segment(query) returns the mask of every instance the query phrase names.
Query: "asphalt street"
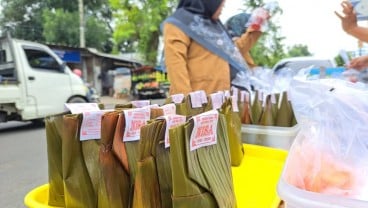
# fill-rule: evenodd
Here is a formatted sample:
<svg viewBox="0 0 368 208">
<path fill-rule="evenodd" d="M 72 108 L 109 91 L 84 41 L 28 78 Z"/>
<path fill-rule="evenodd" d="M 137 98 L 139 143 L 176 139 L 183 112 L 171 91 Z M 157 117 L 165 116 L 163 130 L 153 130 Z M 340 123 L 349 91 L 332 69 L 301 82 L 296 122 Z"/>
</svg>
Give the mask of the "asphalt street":
<svg viewBox="0 0 368 208">
<path fill-rule="evenodd" d="M 7 208 L 21 208 L 25 207 L 24 200 L 25 195 L 31 190 L 40 185 L 47 183 L 48 179 L 47 164 L 47 153 L 45 129 L 44 126 L 36 126 L 29 122 L 25 123 L 17 122 L 0 123 L 0 145 L 1 149 L 0 154 L 0 207 Z"/>
</svg>

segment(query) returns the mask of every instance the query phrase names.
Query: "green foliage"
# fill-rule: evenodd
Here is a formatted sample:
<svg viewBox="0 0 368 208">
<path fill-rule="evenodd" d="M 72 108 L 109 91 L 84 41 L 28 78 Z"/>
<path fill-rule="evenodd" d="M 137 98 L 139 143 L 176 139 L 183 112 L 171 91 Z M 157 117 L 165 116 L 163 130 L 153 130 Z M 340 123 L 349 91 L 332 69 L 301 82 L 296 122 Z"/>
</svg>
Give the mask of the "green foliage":
<svg viewBox="0 0 368 208">
<path fill-rule="evenodd" d="M 72 45 L 76 46 L 79 45 L 79 24 L 78 1 L 73 2 L 62 0 L 0 0 L 3 7 L 3 12 L 0 17 L 0 29 L 3 31 L 10 31 L 13 37 L 34 41 L 43 42 L 50 42 L 58 44 Z M 110 39 L 112 32 L 110 24 L 112 15 L 109 7 L 108 0 L 83 0 L 84 4 L 86 40 L 86 47 L 94 47 L 109 53 L 112 48 Z"/>
<path fill-rule="evenodd" d="M 74 38 L 79 36 L 79 31 L 74 29 L 79 27 L 79 21 L 74 21 L 79 18 L 78 13 L 74 12 L 65 12 L 61 9 L 57 9 L 53 12 L 49 10 L 44 10 L 43 15 L 44 22 L 43 27 L 44 29 L 43 34 L 45 38 L 48 42 L 61 44 L 62 45 L 66 45 L 79 46 L 79 39 Z"/>
<path fill-rule="evenodd" d="M 113 14 L 115 22 L 115 29 L 113 37 L 118 46 L 117 51 L 122 51 L 126 52 L 133 51 L 138 51 L 143 57 L 146 63 L 154 65 L 156 64 L 157 51 L 159 42 L 160 32 L 160 25 L 165 18 L 170 14 L 176 4 L 177 0 L 163 0 L 159 1 L 155 0 L 136 1 L 122 0 L 110 0 L 110 5 L 113 10 Z"/>
<path fill-rule="evenodd" d="M 291 46 L 293 47 L 288 47 L 288 52 L 287 56 L 290 57 L 308 56 L 312 55 L 309 51 L 307 46 L 306 45 L 298 44 L 296 45 Z"/>
<path fill-rule="evenodd" d="M 342 56 L 337 55 L 334 59 L 337 66 L 344 66 L 345 64 L 342 58 L 340 57 Z"/>
</svg>

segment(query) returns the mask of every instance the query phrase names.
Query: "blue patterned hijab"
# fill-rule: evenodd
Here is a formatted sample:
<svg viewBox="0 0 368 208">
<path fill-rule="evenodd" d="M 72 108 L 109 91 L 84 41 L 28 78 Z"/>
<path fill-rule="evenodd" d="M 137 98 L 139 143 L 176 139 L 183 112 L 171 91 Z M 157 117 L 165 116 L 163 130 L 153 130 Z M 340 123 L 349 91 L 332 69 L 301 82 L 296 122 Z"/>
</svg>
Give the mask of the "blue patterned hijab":
<svg viewBox="0 0 368 208">
<path fill-rule="evenodd" d="M 169 17 L 163 23 L 171 23 L 179 28 L 195 41 L 210 51 L 227 61 L 230 65 L 232 77 L 233 79 L 237 73 L 242 72 L 243 74 L 248 72 L 248 67 L 244 59 L 237 48 L 234 44 L 229 34 L 220 20 L 212 20 L 211 18 L 221 4 L 223 0 L 181 0 L 178 5 L 177 10 Z"/>
</svg>

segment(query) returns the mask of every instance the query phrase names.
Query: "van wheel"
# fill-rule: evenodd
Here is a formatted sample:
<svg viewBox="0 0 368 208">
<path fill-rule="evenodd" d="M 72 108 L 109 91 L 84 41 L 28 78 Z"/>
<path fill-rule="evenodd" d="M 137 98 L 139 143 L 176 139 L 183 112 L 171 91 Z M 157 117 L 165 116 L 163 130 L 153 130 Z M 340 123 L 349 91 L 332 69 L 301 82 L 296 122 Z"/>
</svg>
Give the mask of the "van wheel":
<svg viewBox="0 0 368 208">
<path fill-rule="evenodd" d="M 69 102 L 67 103 L 86 103 L 87 102 L 84 98 L 80 97 L 73 97 L 67 101 Z"/>
</svg>

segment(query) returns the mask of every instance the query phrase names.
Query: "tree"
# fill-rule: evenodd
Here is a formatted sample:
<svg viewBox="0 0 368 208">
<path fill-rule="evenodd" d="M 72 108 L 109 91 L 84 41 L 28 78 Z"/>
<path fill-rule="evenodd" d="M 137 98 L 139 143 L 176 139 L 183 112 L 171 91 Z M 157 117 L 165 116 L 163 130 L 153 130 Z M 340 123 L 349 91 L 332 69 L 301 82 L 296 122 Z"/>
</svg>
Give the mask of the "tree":
<svg viewBox="0 0 368 208">
<path fill-rule="evenodd" d="M 50 42 L 59 44 L 74 45 L 79 45 L 79 29 L 78 2 L 72 3 L 70 1 L 58 0 L 2 0 L 3 12 L 0 18 L 0 24 L 1 30 L 11 32 L 12 36 L 23 39 L 40 42 Z M 111 46 L 112 27 L 109 25 L 111 21 L 111 11 L 107 0 L 84 0 L 86 36 L 86 46 L 96 48 L 105 51 L 112 48 Z"/>
<path fill-rule="evenodd" d="M 288 49 L 287 56 L 290 57 L 308 56 L 313 55 L 309 52 L 308 47 L 308 46 L 300 44 L 295 44 L 297 45 L 294 45 L 290 47 L 288 47 Z"/>
<path fill-rule="evenodd" d="M 160 25 L 165 18 L 173 12 L 173 9 L 176 4 L 177 0 L 139 0 L 135 1 L 123 0 L 110 0 L 110 5 L 114 12 L 115 24 L 114 39 L 120 48 L 115 49 L 118 51 L 131 52 L 138 51 L 143 57 L 146 63 L 155 65 L 158 51 L 160 32 Z"/>
</svg>

